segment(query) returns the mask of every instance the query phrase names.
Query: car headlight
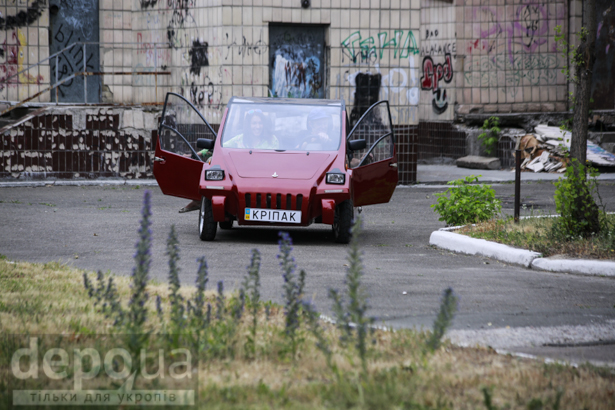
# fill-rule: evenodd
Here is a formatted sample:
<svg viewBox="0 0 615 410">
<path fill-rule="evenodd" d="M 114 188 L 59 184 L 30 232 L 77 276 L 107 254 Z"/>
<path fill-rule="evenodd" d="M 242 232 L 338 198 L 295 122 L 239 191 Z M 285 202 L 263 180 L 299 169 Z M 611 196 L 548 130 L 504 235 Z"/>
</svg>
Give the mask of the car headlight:
<svg viewBox="0 0 615 410">
<path fill-rule="evenodd" d="M 224 171 L 220 169 L 209 169 L 211 170 L 206 170 L 205 174 L 205 178 L 206 180 L 215 181 L 219 181 L 224 179 Z"/>
<path fill-rule="evenodd" d="M 331 184 L 337 184 L 341 185 L 345 184 L 345 174 L 340 172 L 332 172 L 326 174 L 326 183 Z"/>
</svg>

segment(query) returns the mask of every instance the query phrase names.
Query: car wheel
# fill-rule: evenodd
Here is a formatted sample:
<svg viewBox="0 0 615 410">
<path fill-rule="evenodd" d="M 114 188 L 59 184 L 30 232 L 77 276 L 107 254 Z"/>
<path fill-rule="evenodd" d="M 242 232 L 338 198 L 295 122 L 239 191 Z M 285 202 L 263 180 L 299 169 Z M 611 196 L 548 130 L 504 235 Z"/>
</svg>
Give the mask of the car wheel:
<svg viewBox="0 0 615 410">
<path fill-rule="evenodd" d="M 219 225 L 220 229 L 224 230 L 228 230 L 232 229 L 233 225 L 233 220 L 228 220 L 230 221 L 223 221 L 219 222 Z"/>
<path fill-rule="evenodd" d="M 346 244 L 350 242 L 351 236 L 351 229 L 354 216 L 354 210 L 352 200 L 346 200 L 338 205 L 335 210 L 334 221 L 332 228 L 335 242 Z"/>
<path fill-rule="evenodd" d="M 201 240 L 206 241 L 211 241 L 215 238 L 217 230 L 217 225 L 214 219 L 213 214 L 212 204 L 211 200 L 205 197 L 202 197 L 200 210 L 199 211 L 199 236 Z"/>
</svg>

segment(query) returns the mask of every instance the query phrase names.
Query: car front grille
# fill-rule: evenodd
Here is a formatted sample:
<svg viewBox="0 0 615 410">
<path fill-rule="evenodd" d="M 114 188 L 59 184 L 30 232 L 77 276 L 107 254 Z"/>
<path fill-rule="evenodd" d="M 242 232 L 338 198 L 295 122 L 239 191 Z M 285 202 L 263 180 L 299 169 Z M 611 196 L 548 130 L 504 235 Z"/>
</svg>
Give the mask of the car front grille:
<svg viewBox="0 0 615 410">
<path fill-rule="evenodd" d="M 301 194 L 296 195 L 290 194 L 282 195 L 284 194 L 258 193 L 245 193 L 245 205 L 248 209 L 252 207 L 257 208 L 288 210 L 301 210 L 303 201 L 303 195 Z"/>
</svg>

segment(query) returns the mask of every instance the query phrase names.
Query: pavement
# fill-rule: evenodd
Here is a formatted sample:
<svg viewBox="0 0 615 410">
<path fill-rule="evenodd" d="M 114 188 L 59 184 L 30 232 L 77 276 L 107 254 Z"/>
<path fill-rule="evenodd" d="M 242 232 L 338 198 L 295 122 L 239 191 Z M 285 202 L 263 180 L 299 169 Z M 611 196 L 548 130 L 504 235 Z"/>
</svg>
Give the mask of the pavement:
<svg viewBox="0 0 615 410">
<path fill-rule="evenodd" d="M 365 265 L 364 283 L 370 291 L 370 313 L 391 326 L 429 328 L 437 313 L 442 289 L 451 286 L 460 296 L 460 306 L 451 330 L 447 335 L 456 343 L 467 345 L 489 345 L 499 350 L 582 363 L 587 360 L 615 365 L 615 311 L 613 304 L 615 281 L 610 277 L 562 274 L 530 269 L 481 255 L 469 256 L 429 246 L 430 235 L 444 226 L 430 207 L 436 201 L 434 194 L 443 191 L 448 181 L 468 175 L 482 175 L 480 181 L 492 183 L 507 215 L 512 213 L 512 204 L 514 173 L 507 171 L 483 171 L 439 165 L 420 165 L 418 169 L 419 184 L 398 188 L 390 203 L 363 208 L 364 230 L 360 239 Z M 201 243 L 196 232 L 197 213 L 178 214 L 177 209 L 186 204 L 185 200 L 162 195 L 154 180 L 109 180 L 67 181 L 0 182 L 0 223 L 3 233 L 0 237 L 0 253 L 11 259 L 43 263 L 56 260 L 86 271 L 108 270 L 121 275 L 131 275 L 137 224 L 145 187 L 152 192 L 153 219 L 152 278 L 162 282 L 167 280 L 166 235 L 175 224 L 181 244 L 182 283 L 194 283 L 197 258 L 206 254 L 210 270 L 210 284 L 224 279 L 226 289 L 234 289 L 241 282 L 251 249 L 258 248 L 262 255 L 262 291 L 264 299 L 281 302 L 281 280 L 277 257 L 277 229 L 241 227 L 219 232 L 215 242 Z M 309 227 L 290 230 L 295 245 L 293 252 L 299 266 L 308 272 L 307 292 L 322 313 L 330 314 L 326 289 L 342 287 L 347 247 L 332 243 L 330 227 L 316 224 Z M 532 209 L 552 214 L 554 210 L 552 181 L 562 175 L 522 173 L 522 203 L 529 205 L 521 214 L 530 215 Z M 604 174 L 601 192 L 609 211 L 615 211 L 615 181 L 615 174 Z"/>
</svg>

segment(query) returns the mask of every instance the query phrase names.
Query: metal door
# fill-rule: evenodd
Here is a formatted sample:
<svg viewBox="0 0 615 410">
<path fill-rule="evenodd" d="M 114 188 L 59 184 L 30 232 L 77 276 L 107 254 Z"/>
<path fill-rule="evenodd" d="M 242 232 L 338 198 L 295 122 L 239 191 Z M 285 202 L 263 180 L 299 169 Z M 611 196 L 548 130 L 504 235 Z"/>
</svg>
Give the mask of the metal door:
<svg viewBox="0 0 615 410">
<path fill-rule="evenodd" d="M 50 0 L 50 54 L 56 53 L 76 42 L 99 43 L 99 13 L 98 0 Z M 52 84 L 56 83 L 56 71 L 58 80 L 68 77 L 76 72 L 100 72 L 100 53 L 98 44 L 88 44 L 84 45 L 77 45 L 65 51 L 58 57 L 56 66 L 56 59 L 52 58 L 50 62 L 50 75 Z M 58 101 L 62 102 L 99 103 L 101 94 L 101 76 L 79 76 L 62 84 L 58 89 Z M 51 100 L 55 102 L 55 91 L 52 91 Z"/>
<path fill-rule="evenodd" d="M 291 98 L 325 98 L 325 30 L 324 26 L 300 25 L 270 25 L 269 30 L 269 49 L 270 95 L 274 97 Z"/>
</svg>

